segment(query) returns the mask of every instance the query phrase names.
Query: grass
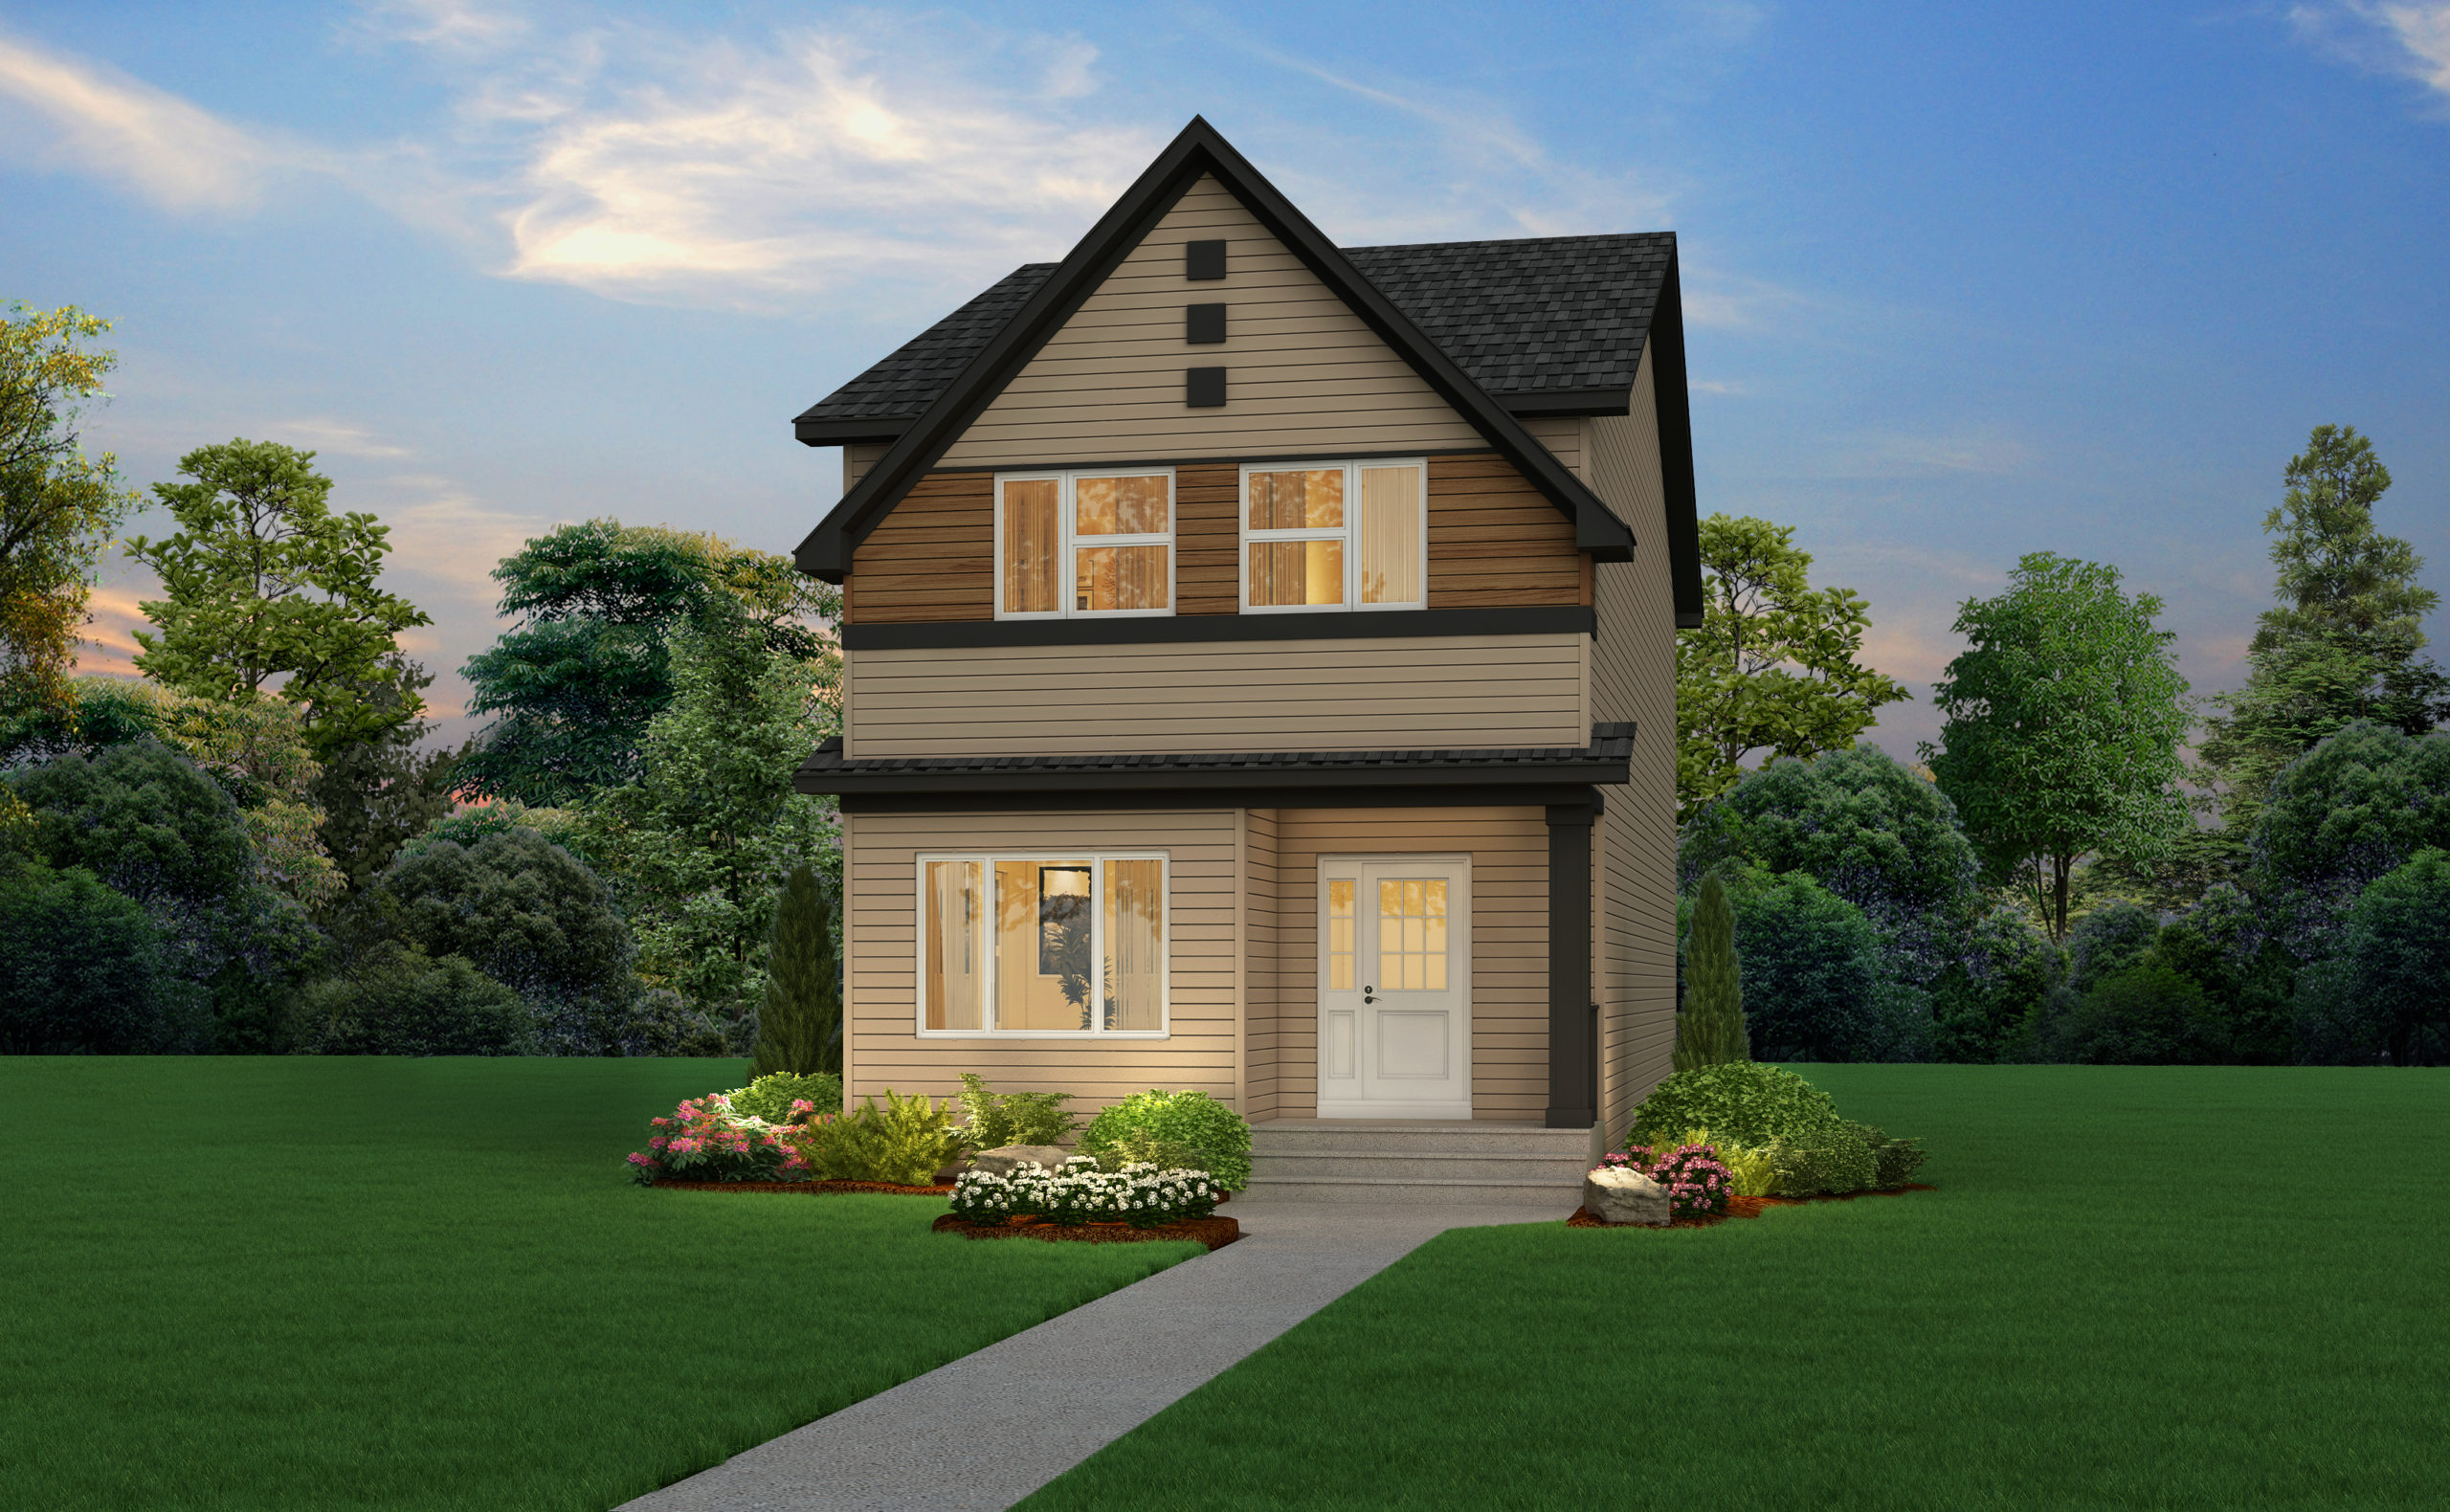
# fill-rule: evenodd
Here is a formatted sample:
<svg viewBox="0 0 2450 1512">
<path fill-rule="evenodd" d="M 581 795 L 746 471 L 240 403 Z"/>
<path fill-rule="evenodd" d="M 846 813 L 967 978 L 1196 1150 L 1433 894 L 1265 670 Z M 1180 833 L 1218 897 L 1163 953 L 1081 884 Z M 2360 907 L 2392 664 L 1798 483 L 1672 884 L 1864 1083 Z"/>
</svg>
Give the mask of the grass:
<svg viewBox="0 0 2450 1512">
<path fill-rule="evenodd" d="M 1853 1117 L 1927 1140 L 1935 1191 L 1783 1210 L 1698 1231 L 1574 1231 L 1553 1224 L 1449 1232 L 1042 1490 L 1028 1509 L 1245 1507 L 1980 1508 L 2439 1507 L 2450 1497 L 2450 1071 L 2302 1069 L 1802 1066 Z"/>
<path fill-rule="evenodd" d="M 942 1199 L 655 1192 L 629 1185 L 620 1158 L 679 1098 L 738 1083 L 743 1066 L 729 1061 L 295 1059 L 0 1058 L 0 1095 L 17 1140 L 0 1193 L 0 1475 L 9 1506 L 66 1509 L 607 1508 L 1199 1253 L 1189 1245 L 973 1244 L 926 1232 Z M 960 1426 L 913 1422 L 914 1443 Z"/>
</svg>

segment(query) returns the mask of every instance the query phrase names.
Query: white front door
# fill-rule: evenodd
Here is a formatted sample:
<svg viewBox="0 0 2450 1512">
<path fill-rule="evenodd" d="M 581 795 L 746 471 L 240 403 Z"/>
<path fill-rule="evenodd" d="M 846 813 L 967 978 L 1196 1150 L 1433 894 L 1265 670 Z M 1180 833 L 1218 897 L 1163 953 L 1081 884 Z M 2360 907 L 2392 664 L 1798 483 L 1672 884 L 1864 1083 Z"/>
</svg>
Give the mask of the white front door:
<svg viewBox="0 0 2450 1512">
<path fill-rule="evenodd" d="M 1468 857 L 1322 858 L 1320 865 L 1319 1118 L 1471 1119 L 1469 858 Z"/>
</svg>

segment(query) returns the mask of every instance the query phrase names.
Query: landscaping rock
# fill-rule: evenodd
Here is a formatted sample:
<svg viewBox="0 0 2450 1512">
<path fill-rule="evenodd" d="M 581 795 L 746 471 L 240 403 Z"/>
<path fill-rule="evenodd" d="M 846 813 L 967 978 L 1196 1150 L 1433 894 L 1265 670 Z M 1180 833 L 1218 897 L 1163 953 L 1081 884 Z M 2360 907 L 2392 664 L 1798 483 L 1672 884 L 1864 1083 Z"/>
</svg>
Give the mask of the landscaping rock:
<svg viewBox="0 0 2450 1512">
<path fill-rule="evenodd" d="M 1589 1172 L 1584 1182 L 1583 1206 L 1592 1215 L 1607 1223 L 1667 1226 L 1671 1218 L 1669 1195 L 1659 1182 L 1629 1168 L 1602 1168 Z"/>
<path fill-rule="evenodd" d="M 1008 1145 L 979 1152 L 971 1158 L 969 1169 L 1006 1176 L 1021 1164 L 1035 1164 L 1051 1171 L 1059 1169 L 1070 1153 L 1058 1146 L 1046 1145 Z"/>
</svg>

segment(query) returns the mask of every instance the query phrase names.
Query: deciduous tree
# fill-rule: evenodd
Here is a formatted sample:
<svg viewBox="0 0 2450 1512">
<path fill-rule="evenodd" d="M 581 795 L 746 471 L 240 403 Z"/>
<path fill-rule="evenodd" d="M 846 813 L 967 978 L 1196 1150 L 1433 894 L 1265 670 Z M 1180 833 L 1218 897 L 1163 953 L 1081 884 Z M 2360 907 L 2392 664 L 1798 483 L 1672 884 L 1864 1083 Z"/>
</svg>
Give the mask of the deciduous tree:
<svg viewBox="0 0 2450 1512">
<path fill-rule="evenodd" d="M 1720 514 L 1700 523 L 1700 546 L 1706 598 L 1704 624 L 1678 635 L 1679 800 L 1682 818 L 1736 784 L 1750 755 L 1806 757 L 1849 746 L 1876 719 L 1880 706 L 1911 697 L 1902 684 L 1862 665 L 1859 659 L 1869 611 L 1860 596 L 1844 588 L 1812 589 L 1807 578 L 1812 556 L 1793 546 L 1793 528 Z"/>
<path fill-rule="evenodd" d="M 140 604 L 156 632 L 137 632 L 139 667 L 167 685 L 211 700 L 249 698 L 278 678 L 282 696 L 308 709 L 308 745 L 320 753 L 416 715 L 422 704 L 413 695 L 369 701 L 363 691 L 399 668 L 398 632 L 432 621 L 409 601 L 377 587 L 389 533 L 369 513 L 333 514 L 327 502 L 332 481 L 311 469 L 314 455 L 277 443 L 238 440 L 189 452 L 178 470 L 194 481 L 154 486 L 181 528 L 166 540 L 130 539 L 128 554 L 155 568 L 166 597 Z"/>
<path fill-rule="evenodd" d="M 63 712 L 71 702 L 68 678 L 82 628 L 95 563 L 136 499 L 121 478 L 111 453 L 88 456 L 81 445 L 78 424 L 83 404 L 102 395 L 102 381 L 116 364 L 115 353 L 89 345 L 110 329 L 109 322 L 72 307 L 38 312 L 13 301 L 0 312 L 0 713 Z"/>
<path fill-rule="evenodd" d="M 2066 938 L 2071 873 L 2078 858 L 2091 852 L 2147 857 L 2164 852 L 2190 828 L 2178 750 L 2193 717 L 2187 683 L 2174 665 L 2173 633 L 2156 628 L 2162 601 L 2149 593 L 2125 594 L 2115 567 L 2036 552 L 2019 560 L 2007 593 L 1964 603 L 1953 629 L 1971 642 L 1934 689 L 1945 721 L 1940 745 L 1922 751 L 1995 878 L 2030 885 L 2055 939 Z"/>
</svg>

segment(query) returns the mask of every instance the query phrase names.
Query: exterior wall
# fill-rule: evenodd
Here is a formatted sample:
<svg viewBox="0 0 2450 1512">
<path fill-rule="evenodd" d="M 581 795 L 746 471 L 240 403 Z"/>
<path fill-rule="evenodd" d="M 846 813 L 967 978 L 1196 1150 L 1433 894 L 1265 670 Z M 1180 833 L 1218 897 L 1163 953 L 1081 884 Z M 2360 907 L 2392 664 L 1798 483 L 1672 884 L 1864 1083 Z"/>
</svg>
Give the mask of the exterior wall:
<svg viewBox="0 0 2450 1512">
<path fill-rule="evenodd" d="M 845 834 L 846 1096 L 856 1098 L 891 1090 L 941 1098 L 958 1093 L 963 1072 L 978 1072 L 999 1090 L 1070 1091 L 1092 1108 L 1152 1086 L 1203 1090 L 1227 1102 L 1237 1102 L 1239 1013 L 1236 993 L 1245 935 L 1238 815 L 1225 811 L 850 816 Z M 922 852 L 1069 848 L 1169 851 L 1169 1037 L 1164 1039 L 921 1038 L 916 1032 L 916 856 Z"/>
<path fill-rule="evenodd" d="M 1428 609 L 1590 604 L 1585 558 L 1575 546 L 1572 523 L 1496 453 L 1430 457 L 1426 505 L 1429 566 Z M 993 483 L 991 472 L 932 472 L 856 547 L 845 591 L 847 623 L 983 622 L 993 618 Z M 1239 609 L 1239 473 L 1237 465 L 1208 463 L 1176 467 L 1176 613 L 1183 616 L 1235 614 Z"/>
<path fill-rule="evenodd" d="M 943 756 L 1489 748 L 1584 745 L 1592 720 L 1584 671 L 1592 647 L 1588 635 L 1567 632 L 1535 634 L 914 650 L 857 650 L 845 653 L 846 754 L 854 758 Z"/>
<path fill-rule="evenodd" d="M 1245 951 L 1244 996 L 1244 1116 L 1256 1123 L 1284 1115 L 1280 1087 L 1283 1059 L 1280 1004 L 1284 967 L 1281 956 L 1281 894 L 1278 812 L 1271 808 L 1243 811 Z"/>
<path fill-rule="evenodd" d="M 1669 1070 L 1674 1033 L 1675 990 L 1676 719 L 1672 586 L 1665 545 L 1665 499 L 1659 457 L 1650 353 L 1644 353 L 1629 415 L 1589 421 L 1594 488 L 1633 527 L 1639 543 L 1634 562 L 1596 567 L 1598 634 L 1592 655 L 1592 714 L 1596 722 L 1634 721 L 1637 726 L 1629 785 L 1604 789 L 1607 804 L 1594 836 L 1594 921 L 1600 936 L 1596 979 L 1604 1011 L 1601 1109 L 1609 1138 L 1620 1135 L 1636 1104 Z"/>
<path fill-rule="evenodd" d="M 1274 1117 L 1315 1117 L 1317 1090 L 1318 861 L 1324 856 L 1469 853 L 1472 857 L 1472 1100 L 1474 1120 L 1538 1123 L 1548 1104 L 1547 834 L 1544 810 L 1536 808 L 1276 810 L 1272 898 L 1252 900 L 1252 909 L 1274 905 L 1277 974 L 1269 1036 L 1274 1046 L 1269 1105 Z"/>
<path fill-rule="evenodd" d="M 888 448 L 886 443 L 854 443 L 842 448 L 843 491 L 846 495 L 881 457 Z"/>
<path fill-rule="evenodd" d="M 1036 466 L 1109 460 L 1473 449 L 1484 444 L 1477 433 L 1215 180 L 1204 176 L 1125 258 L 948 451 L 944 466 Z M 1184 305 L 1220 301 L 1229 304 L 1227 343 L 1192 348 L 1184 341 Z M 1222 365 L 1229 369 L 1227 405 L 1217 409 L 1189 410 L 1183 397 L 1186 367 Z M 1228 241 L 1228 277 L 1220 281 L 1188 282 L 1184 276 L 1184 243 L 1219 237 Z"/>
<path fill-rule="evenodd" d="M 1592 482 L 1588 430 L 1592 421 L 1586 418 L 1573 416 L 1527 417 L 1521 421 L 1526 430 L 1550 451 L 1559 461 L 1588 485 Z"/>
</svg>

